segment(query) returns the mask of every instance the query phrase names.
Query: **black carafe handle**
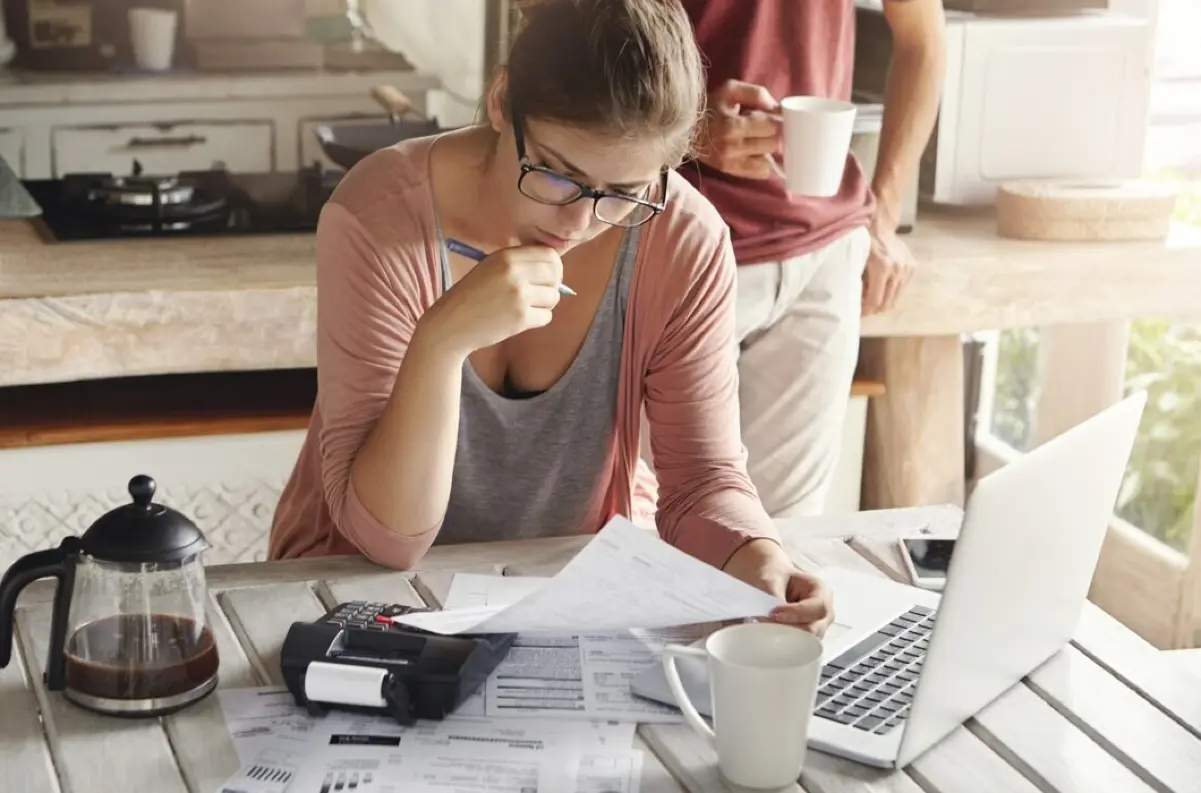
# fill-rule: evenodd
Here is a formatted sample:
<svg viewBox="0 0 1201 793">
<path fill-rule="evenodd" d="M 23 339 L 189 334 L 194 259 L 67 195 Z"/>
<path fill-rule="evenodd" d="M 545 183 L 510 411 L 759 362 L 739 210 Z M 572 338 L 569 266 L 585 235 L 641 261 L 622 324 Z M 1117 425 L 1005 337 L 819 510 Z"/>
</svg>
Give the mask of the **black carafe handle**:
<svg viewBox="0 0 1201 793">
<path fill-rule="evenodd" d="M 74 581 L 75 563 L 79 548 L 79 538 L 72 536 L 64 539 L 57 548 L 34 552 L 21 557 L 6 572 L 0 582 L 0 669 L 8 666 L 12 655 L 17 598 L 26 585 L 43 578 L 54 577 L 57 581 L 47 659 L 46 681 L 48 689 L 59 690 L 65 686 L 65 666 L 64 648 Z"/>
</svg>

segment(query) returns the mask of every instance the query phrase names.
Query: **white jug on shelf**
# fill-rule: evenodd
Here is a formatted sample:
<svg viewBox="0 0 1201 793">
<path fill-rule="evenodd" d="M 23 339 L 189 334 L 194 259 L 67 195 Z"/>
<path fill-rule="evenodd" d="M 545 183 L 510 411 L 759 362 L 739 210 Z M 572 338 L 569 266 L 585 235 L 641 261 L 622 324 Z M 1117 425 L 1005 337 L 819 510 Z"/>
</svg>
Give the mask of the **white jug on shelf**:
<svg viewBox="0 0 1201 793">
<path fill-rule="evenodd" d="M 5 24 L 3 4 L 3 0 L 0 0 L 0 68 L 11 62 L 16 53 L 16 48 L 14 43 L 7 35 Z"/>
</svg>

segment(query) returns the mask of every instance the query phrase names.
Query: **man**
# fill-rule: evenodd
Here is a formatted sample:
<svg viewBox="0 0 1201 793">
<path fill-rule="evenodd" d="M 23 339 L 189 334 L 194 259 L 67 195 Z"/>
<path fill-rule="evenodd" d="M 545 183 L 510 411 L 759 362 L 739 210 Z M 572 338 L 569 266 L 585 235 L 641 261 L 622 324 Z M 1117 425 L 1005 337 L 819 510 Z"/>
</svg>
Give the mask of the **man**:
<svg viewBox="0 0 1201 793">
<path fill-rule="evenodd" d="M 768 511 L 776 518 L 820 513 L 837 463 L 842 426 L 859 349 L 860 317 L 891 309 L 915 266 L 911 254 L 896 233 L 902 200 L 935 122 L 945 62 L 944 23 L 941 0 L 883 0 L 883 12 L 892 31 L 893 45 L 876 171 L 870 184 L 853 156 L 848 156 L 841 188 L 835 196 L 821 199 L 791 196 L 765 157 L 781 150 L 780 124 L 773 117 L 779 98 L 801 94 L 850 100 L 855 44 L 854 0 L 683 0 L 709 68 L 710 109 L 701 135 L 699 160 L 680 169 L 715 205 L 729 224 L 739 271 L 737 313 L 743 439 L 748 450 L 750 474 Z"/>
</svg>

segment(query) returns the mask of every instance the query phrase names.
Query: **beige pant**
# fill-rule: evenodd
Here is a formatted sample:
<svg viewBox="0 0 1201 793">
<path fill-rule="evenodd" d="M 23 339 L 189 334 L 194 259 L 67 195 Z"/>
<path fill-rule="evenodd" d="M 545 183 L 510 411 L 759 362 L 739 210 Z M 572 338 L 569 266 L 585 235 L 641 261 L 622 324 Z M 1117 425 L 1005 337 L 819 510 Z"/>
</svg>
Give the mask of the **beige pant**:
<svg viewBox="0 0 1201 793">
<path fill-rule="evenodd" d="M 736 332 L 738 346 L 742 437 L 747 450 L 750 476 L 768 513 L 777 518 L 821 514 L 838 461 L 843 425 L 859 351 L 862 279 L 870 248 L 870 235 L 865 227 L 857 227 L 820 250 L 783 261 L 738 266 Z M 653 472 L 648 425 L 642 412 L 641 456 Z"/>
<path fill-rule="evenodd" d="M 857 227 L 818 251 L 779 262 L 743 265 L 738 268 L 736 315 L 743 442 L 747 448 L 749 473 L 768 512 L 775 518 L 821 514 L 838 461 L 843 424 L 859 350 L 862 279 L 870 248 L 870 235 L 865 227 Z"/>
</svg>

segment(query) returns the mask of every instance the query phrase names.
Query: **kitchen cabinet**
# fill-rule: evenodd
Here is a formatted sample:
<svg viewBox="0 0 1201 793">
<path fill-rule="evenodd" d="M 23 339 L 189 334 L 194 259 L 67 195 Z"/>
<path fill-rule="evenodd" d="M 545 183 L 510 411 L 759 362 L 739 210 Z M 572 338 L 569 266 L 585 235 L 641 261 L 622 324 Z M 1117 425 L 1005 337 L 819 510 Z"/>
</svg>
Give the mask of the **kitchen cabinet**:
<svg viewBox="0 0 1201 793">
<path fill-rule="evenodd" d="M 73 173 L 92 172 L 131 173 L 133 160 L 137 160 L 146 173 L 163 174 L 189 170 L 206 170 L 222 164 L 233 172 L 260 172 L 273 170 L 273 124 L 269 121 L 207 124 L 141 125 L 55 129 L 53 133 L 52 152 L 54 175 L 58 177 Z"/>
<path fill-rule="evenodd" d="M 371 96 L 372 87 L 387 83 L 408 94 L 418 112 L 426 112 L 428 94 L 442 86 L 438 77 L 415 71 L 390 70 L 343 72 L 315 70 L 272 73 L 175 74 L 159 75 L 36 74 L 20 73 L 0 74 L 0 155 L 18 160 L 14 167 L 26 179 L 54 178 L 77 172 L 108 172 L 127 176 L 136 158 L 145 172 L 168 175 L 186 170 L 209 169 L 218 161 L 234 172 L 295 171 L 323 159 L 312 129 L 323 121 L 384 120 L 387 116 Z"/>
<path fill-rule="evenodd" d="M 0 129 L 0 157 L 8 166 L 11 171 L 19 178 L 24 176 L 24 137 L 22 129 Z"/>
</svg>

